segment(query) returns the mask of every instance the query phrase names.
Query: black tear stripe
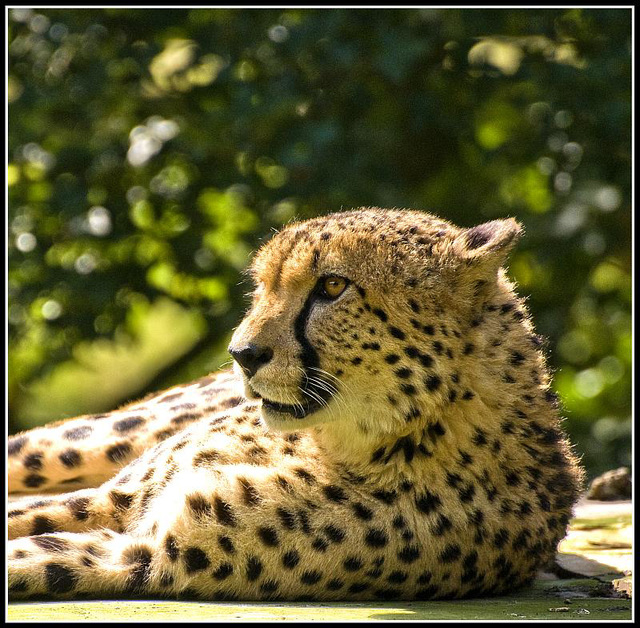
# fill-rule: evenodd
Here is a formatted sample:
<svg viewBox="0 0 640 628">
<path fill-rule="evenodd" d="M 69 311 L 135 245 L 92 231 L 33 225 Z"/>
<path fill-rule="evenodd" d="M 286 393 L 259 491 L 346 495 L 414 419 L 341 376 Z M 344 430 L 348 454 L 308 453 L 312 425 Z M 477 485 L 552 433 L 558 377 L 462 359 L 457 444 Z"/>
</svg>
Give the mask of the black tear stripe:
<svg viewBox="0 0 640 628">
<path fill-rule="evenodd" d="M 313 369 L 319 367 L 320 361 L 317 351 L 309 341 L 306 335 L 306 328 L 312 306 L 316 297 L 316 290 L 314 289 L 307 298 L 299 314 L 294 321 L 294 335 L 302 349 L 299 355 L 301 360 L 305 376 L 301 387 L 303 391 L 312 393 L 312 398 L 308 404 L 309 408 L 295 414 L 295 418 L 303 418 L 313 411 L 321 407 L 320 403 L 313 400 L 318 397 L 324 401 L 329 401 L 332 395 L 330 391 L 311 380 L 310 376 L 322 379 L 319 372 L 313 375 Z M 331 383 L 330 387 L 335 386 Z"/>
</svg>

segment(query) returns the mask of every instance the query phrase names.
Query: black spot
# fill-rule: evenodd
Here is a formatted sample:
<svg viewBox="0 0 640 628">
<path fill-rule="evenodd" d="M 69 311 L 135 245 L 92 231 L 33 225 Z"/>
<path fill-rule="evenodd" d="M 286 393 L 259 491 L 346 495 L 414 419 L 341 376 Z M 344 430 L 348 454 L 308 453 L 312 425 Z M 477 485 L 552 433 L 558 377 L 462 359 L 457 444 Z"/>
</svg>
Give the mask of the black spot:
<svg viewBox="0 0 640 628">
<path fill-rule="evenodd" d="M 131 447 L 129 443 L 124 442 L 117 444 L 110 447 L 106 450 L 106 455 L 109 460 L 114 463 L 118 463 L 124 461 L 128 457 L 131 452 Z"/>
<path fill-rule="evenodd" d="M 37 535 L 54 532 L 56 531 L 56 527 L 54 523 L 48 518 L 44 516 L 39 515 L 33 518 L 33 525 L 31 535 Z"/>
<path fill-rule="evenodd" d="M 377 308 L 373 308 L 375 309 L 372 309 L 372 313 L 378 317 L 382 322 L 387 322 L 388 318 L 387 314 L 382 310 Z"/>
<path fill-rule="evenodd" d="M 474 394 L 472 391 L 468 390 L 467 390 L 463 393 L 462 398 L 464 400 L 469 400 L 473 399 L 475 395 Z"/>
<path fill-rule="evenodd" d="M 472 343 L 466 343 L 463 349 L 463 353 L 464 355 L 468 355 L 472 353 L 474 351 L 475 347 Z"/>
<path fill-rule="evenodd" d="M 467 466 L 473 463 L 473 457 L 465 451 L 458 449 L 458 453 L 460 454 L 460 458 L 459 463 L 462 466 Z"/>
<path fill-rule="evenodd" d="M 307 483 L 312 484 L 316 482 L 315 476 L 302 468 L 294 469 L 294 474 L 302 479 Z"/>
<path fill-rule="evenodd" d="M 262 526 L 258 528 L 258 535 L 263 543 L 267 546 L 274 547 L 279 544 L 279 540 L 277 532 L 274 528 L 266 526 Z"/>
<path fill-rule="evenodd" d="M 523 500 L 520 504 L 518 511 L 519 514 L 523 516 L 527 515 L 532 513 L 532 508 L 530 504 L 530 503 L 525 500 Z"/>
<path fill-rule="evenodd" d="M 274 580 L 267 580 L 260 585 L 260 589 L 261 593 L 267 594 L 267 595 L 275 593 L 279 587 L 279 583 Z"/>
<path fill-rule="evenodd" d="M 378 568 L 374 568 L 376 569 L 369 570 L 364 573 L 367 577 L 375 579 L 381 576 L 383 572 L 383 570 Z"/>
<path fill-rule="evenodd" d="M 433 441 L 437 440 L 437 438 L 445 434 L 445 429 L 439 421 L 436 421 L 435 423 L 428 426 L 427 431 L 429 438 Z"/>
<path fill-rule="evenodd" d="M 324 527 L 324 532 L 329 539 L 333 542 L 339 543 L 343 541 L 346 535 L 345 531 L 333 525 L 328 525 Z"/>
<path fill-rule="evenodd" d="M 425 385 L 428 391 L 435 391 L 440 387 L 441 383 L 441 378 L 436 375 L 429 375 L 425 380 Z"/>
<path fill-rule="evenodd" d="M 43 454 L 40 452 L 34 452 L 24 457 L 23 463 L 24 467 L 33 471 L 37 471 L 42 469 L 43 464 L 42 460 Z"/>
<path fill-rule="evenodd" d="M 23 579 L 19 579 L 13 581 L 9 583 L 8 590 L 9 594 L 23 593 L 27 591 L 29 586 L 27 581 Z"/>
<path fill-rule="evenodd" d="M 59 455 L 59 458 L 63 465 L 69 468 L 76 467 L 82 463 L 82 458 L 81 454 L 77 451 L 73 449 L 68 449 Z"/>
<path fill-rule="evenodd" d="M 367 521 L 372 519 L 373 515 L 373 511 L 369 508 L 359 502 L 353 503 L 353 508 L 355 513 L 358 518 Z"/>
<path fill-rule="evenodd" d="M 209 516 L 212 508 L 210 503 L 201 495 L 195 494 L 187 497 L 187 504 L 193 515 L 198 518 L 203 518 Z"/>
<path fill-rule="evenodd" d="M 385 360 L 387 363 L 392 365 L 396 363 L 400 360 L 400 356 L 396 354 L 387 354 L 389 355 L 385 356 Z"/>
<path fill-rule="evenodd" d="M 82 440 L 88 437 L 92 433 L 93 429 L 91 426 L 86 425 L 84 426 L 80 426 L 66 430 L 62 435 L 64 439 L 69 440 Z"/>
<path fill-rule="evenodd" d="M 473 443 L 477 446 L 482 446 L 487 444 L 486 432 L 478 427 L 474 427 L 474 435 L 472 439 Z"/>
<path fill-rule="evenodd" d="M 263 566 L 260 560 L 256 556 L 252 556 L 247 559 L 246 568 L 246 576 L 248 581 L 253 581 L 257 580 L 260 576 L 263 570 Z"/>
<path fill-rule="evenodd" d="M 222 563 L 212 574 L 213 578 L 217 580 L 223 580 L 230 576 L 233 572 L 233 565 L 229 563 Z"/>
<path fill-rule="evenodd" d="M 23 436 L 17 436 L 9 438 L 7 451 L 9 456 L 13 456 L 18 454 L 22 449 L 27 442 L 27 437 Z"/>
<path fill-rule="evenodd" d="M 133 593 L 140 591 L 145 583 L 148 579 L 150 569 L 150 565 L 152 557 L 151 551 L 146 547 L 138 547 L 136 548 L 129 548 L 124 555 L 125 564 L 134 565 L 130 572 L 129 578 L 126 584 L 126 590 Z"/>
<path fill-rule="evenodd" d="M 238 478 L 238 482 L 240 485 L 242 492 L 243 502 L 248 506 L 252 507 L 258 505 L 262 501 L 260 496 L 255 488 L 249 481 L 244 478 Z"/>
<path fill-rule="evenodd" d="M 159 402 L 164 403 L 168 403 L 175 400 L 180 398 L 182 395 L 182 393 L 173 393 L 175 394 L 170 394 L 163 397 L 159 400 Z"/>
<path fill-rule="evenodd" d="M 458 492 L 459 498 L 461 502 L 467 502 L 472 501 L 475 494 L 475 487 L 471 482 L 465 486 L 459 487 Z"/>
<path fill-rule="evenodd" d="M 128 509 L 131 505 L 133 500 L 133 495 L 129 494 L 122 493 L 118 491 L 113 490 L 108 494 L 112 502 L 117 509 L 124 510 Z"/>
<path fill-rule="evenodd" d="M 218 536 L 218 542 L 221 548 L 225 553 L 230 554 L 235 554 L 235 547 L 231 539 L 227 536 Z"/>
<path fill-rule="evenodd" d="M 501 431 L 505 434 L 513 434 L 514 432 L 515 424 L 511 421 L 503 421 L 501 424 Z"/>
<path fill-rule="evenodd" d="M 164 542 L 164 547 L 169 559 L 173 562 L 178 559 L 179 553 L 179 549 L 176 543 L 176 539 L 170 534 L 168 534 Z"/>
<path fill-rule="evenodd" d="M 520 365 L 524 362 L 525 358 L 525 356 L 520 352 L 515 350 L 511 352 L 510 363 L 515 366 L 519 366 Z"/>
<path fill-rule="evenodd" d="M 327 485 L 323 487 L 323 492 L 326 498 L 334 502 L 345 502 L 348 498 L 344 490 L 338 486 L 334 485 Z"/>
<path fill-rule="evenodd" d="M 69 548 L 69 543 L 64 539 L 44 534 L 33 538 L 32 542 L 40 548 L 46 551 L 52 551 L 56 552 L 65 550 Z"/>
<path fill-rule="evenodd" d="M 54 594 L 62 594 L 70 592 L 75 586 L 77 578 L 72 570 L 65 566 L 53 563 L 45 565 L 45 573 L 47 588 L 48 592 Z"/>
<path fill-rule="evenodd" d="M 425 571 L 421 573 L 421 574 L 416 580 L 417 583 L 421 585 L 426 584 L 432 579 L 432 573 L 429 571 Z"/>
<path fill-rule="evenodd" d="M 411 563 L 417 560 L 420 556 L 420 551 L 418 547 L 414 545 L 408 545 L 403 548 L 397 555 L 398 559 L 402 562 L 407 563 Z"/>
<path fill-rule="evenodd" d="M 369 587 L 369 584 L 365 583 L 355 583 L 351 585 L 350 584 L 348 591 L 351 593 L 359 593 L 365 590 Z"/>
<path fill-rule="evenodd" d="M 325 538 L 317 537 L 312 543 L 312 548 L 319 552 L 325 552 L 328 548 L 330 544 Z"/>
<path fill-rule="evenodd" d="M 457 560 L 461 557 L 461 550 L 459 545 L 455 544 L 448 544 L 445 548 L 440 554 L 438 558 L 440 562 L 445 563 L 455 562 Z"/>
<path fill-rule="evenodd" d="M 385 447 L 381 447 L 376 450 L 373 453 L 370 459 L 370 462 L 377 462 L 384 455 L 386 450 Z"/>
<path fill-rule="evenodd" d="M 300 583 L 307 585 L 312 585 L 318 583 L 322 578 L 322 573 L 318 571 L 313 570 L 303 572 L 300 578 Z"/>
<path fill-rule="evenodd" d="M 337 579 L 333 579 L 329 581 L 328 581 L 326 585 L 326 589 L 328 590 L 335 591 L 340 589 L 344 586 L 344 582 L 341 580 Z"/>
<path fill-rule="evenodd" d="M 212 450 L 199 452 L 193 459 L 193 467 L 205 466 L 209 465 L 213 463 L 218 460 L 220 456 L 219 452 Z"/>
<path fill-rule="evenodd" d="M 392 524 L 394 528 L 398 529 L 402 529 L 406 526 L 406 522 L 403 516 L 401 515 L 397 515 L 393 520 Z"/>
<path fill-rule="evenodd" d="M 505 476 L 506 484 L 509 486 L 516 486 L 518 485 L 522 482 L 518 473 L 514 471 L 508 471 Z"/>
<path fill-rule="evenodd" d="M 297 513 L 300 520 L 302 531 L 306 534 L 311 534 L 311 528 L 309 520 L 309 517 L 307 512 L 301 509 L 299 509 Z"/>
<path fill-rule="evenodd" d="M 192 573 L 209 568 L 210 562 L 206 554 L 202 549 L 195 547 L 187 547 L 184 552 L 184 562 L 187 573 Z"/>
<path fill-rule="evenodd" d="M 388 535 L 382 530 L 373 528 L 368 530 L 365 536 L 365 544 L 371 547 L 383 547 L 387 545 L 388 541 Z"/>
<path fill-rule="evenodd" d="M 26 487 L 33 488 L 38 488 L 47 481 L 45 477 L 38 474 L 33 473 L 28 475 L 24 478 L 23 483 Z"/>
<path fill-rule="evenodd" d="M 509 538 L 509 533 L 507 529 L 501 527 L 495 535 L 494 539 L 494 543 L 495 547 L 500 549 L 505 545 Z"/>
<path fill-rule="evenodd" d="M 278 507 L 276 512 L 283 526 L 284 527 L 290 530 L 292 530 L 296 528 L 295 514 L 281 507 Z"/>
<path fill-rule="evenodd" d="M 437 509 L 441 506 L 441 501 L 438 495 L 430 492 L 429 490 L 425 490 L 424 494 L 419 497 L 417 497 L 415 502 L 418 509 L 425 514 L 429 514 Z"/>
<path fill-rule="evenodd" d="M 390 583 L 398 584 L 402 583 L 406 581 L 408 577 L 408 573 L 401 571 L 392 571 L 387 578 L 387 581 Z"/>
<path fill-rule="evenodd" d="M 402 392 L 409 396 L 413 396 L 417 393 L 417 389 L 413 385 L 409 384 L 402 384 L 400 388 L 401 388 Z"/>
<path fill-rule="evenodd" d="M 137 427 L 145 422 L 145 419 L 141 417 L 128 417 L 117 421 L 113 423 L 113 428 L 115 432 L 121 433 L 125 433 Z"/>
<path fill-rule="evenodd" d="M 400 590 L 396 589 L 378 589 L 374 591 L 374 595 L 377 599 L 388 600 L 392 600 L 398 598 L 401 594 Z"/>
<path fill-rule="evenodd" d="M 389 326 L 389 333 L 394 337 L 400 340 L 404 340 L 406 336 L 404 332 L 398 328 L 394 326 Z"/>
<path fill-rule="evenodd" d="M 398 377 L 402 379 L 406 379 L 410 377 L 412 374 L 412 370 L 406 367 L 402 367 L 394 371 L 394 374 Z"/>
<path fill-rule="evenodd" d="M 431 528 L 432 533 L 436 536 L 441 536 L 445 533 L 452 528 L 452 524 L 449 518 L 443 514 L 440 513 L 435 523 Z"/>
<path fill-rule="evenodd" d="M 343 561 L 343 566 L 346 571 L 352 572 L 360 570 L 363 565 L 363 561 L 356 557 L 349 557 Z"/>
<path fill-rule="evenodd" d="M 537 496 L 539 504 L 543 511 L 548 512 L 551 510 L 551 507 L 549 499 L 544 493 L 538 493 Z M 569 505 L 568 503 L 565 505 Z"/>
<path fill-rule="evenodd" d="M 282 563 L 285 568 L 289 569 L 293 569 L 298 564 L 300 560 L 300 556 L 296 550 L 292 550 L 285 553 L 282 559 Z"/>
<path fill-rule="evenodd" d="M 74 518 L 79 521 L 83 521 L 87 519 L 89 514 L 87 508 L 91 500 L 87 497 L 73 497 L 68 500 L 65 503 L 71 512 Z"/>
<path fill-rule="evenodd" d="M 431 336 L 435 334 L 435 330 L 433 326 L 431 325 L 426 325 L 422 327 L 424 333 Z"/>
<path fill-rule="evenodd" d="M 218 521 L 223 525 L 232 527 L 236 525 L 236 518 L 230 504 L 221 499 L 220 497 L 216 496 L 214 502 L 215 515 L 216 515 Z"/>
<path fill-rule="evenodd" d="M 397 497 L 397 493 L 395 491 L 377 490 L 372 492 L 372 496 L 377 499 L 388 505 L 392 505 L 395 501 Z"/>
</svg>

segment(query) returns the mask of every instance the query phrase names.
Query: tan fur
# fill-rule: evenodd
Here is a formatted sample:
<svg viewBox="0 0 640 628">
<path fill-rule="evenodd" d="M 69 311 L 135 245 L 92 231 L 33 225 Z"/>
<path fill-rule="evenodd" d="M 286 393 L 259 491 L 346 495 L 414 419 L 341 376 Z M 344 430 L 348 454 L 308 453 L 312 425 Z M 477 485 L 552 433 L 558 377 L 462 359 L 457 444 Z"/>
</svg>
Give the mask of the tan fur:
<svg viewBox="0 0 640 628">
<path fill-rule="evenodd" d="M 308 600 L 427 599 L 495 594 L 525 584 L 551 556 L 563 535 L 580 486 L 581 471 L 563 434 L 540 345 L 523 303 L 501 267 L 522 230 L 514 220 L 498 220 L 466 231 L 425 213 L 402 210 L 364 209 L 288 225 L 259 251 L 250 270 L 257 284 L 252 307 L 233 335 L 231 352 L 253 346 L 269 348 L 270 356 L 257 370 L 239 368 L 165 391 L 107 415 L 77 418 L 26 432 L 9 442 L 10 490 L 39 492 L 10 505 L 10 593 L 12 597 L 143 596 L 194 597 L 204 599 L 303 599 Z M 334 274 L 351 282 L 335 301 L 319 297 L 319 281 Z"/>
</svg>

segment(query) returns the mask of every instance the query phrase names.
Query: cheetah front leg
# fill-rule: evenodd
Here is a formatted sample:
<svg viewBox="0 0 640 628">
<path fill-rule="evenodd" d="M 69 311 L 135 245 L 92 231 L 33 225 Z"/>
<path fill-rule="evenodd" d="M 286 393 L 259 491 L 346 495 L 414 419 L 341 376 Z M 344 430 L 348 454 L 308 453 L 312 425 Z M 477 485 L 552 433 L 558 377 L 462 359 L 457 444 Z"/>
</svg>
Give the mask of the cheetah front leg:
<svg viewBox="0 0 640 628">
<path fill-rule="evenodd" d="M 9 541 L 8 591 L 10 599 L 43 598 L 65 599 L 86 596 L 97 596 L 107 598 L 115 596 L 124 597 L 149 590 L 150 582 L 150 567 L 153 554 L 149 541 L 140 542 L 125 534 L 120 534 L 107 530 L 82 533 L 60 533 L 31 536 Z"/>
<path fill-rule="evenodd" d="M 106 414 L 88 415 L 56 422 L 12 436 L 8 442 L 8 487 L 10 493 L 41 493 L 62 492 L 83 488 L 97 487 L 111 478 L 124 466 L 157 444 L 202 418 L 239 404 L 243 401 L 238 382 L 229 371 L 224 371 L 187 384 L 172 388 Z"/>
<path fill-rule="evenodd" d="M 8 538 L 12 539 L 61 531 L 74 532 L 82 532 L 98 528 L 108 528 L 120 531 L 123 524 L 112 504 L 105 508 L 103 491 L 96 489 L 84 489 L 70 493 L 48 496 L 29 496 L 14 500 L 8 506 Z"/>
</svg>

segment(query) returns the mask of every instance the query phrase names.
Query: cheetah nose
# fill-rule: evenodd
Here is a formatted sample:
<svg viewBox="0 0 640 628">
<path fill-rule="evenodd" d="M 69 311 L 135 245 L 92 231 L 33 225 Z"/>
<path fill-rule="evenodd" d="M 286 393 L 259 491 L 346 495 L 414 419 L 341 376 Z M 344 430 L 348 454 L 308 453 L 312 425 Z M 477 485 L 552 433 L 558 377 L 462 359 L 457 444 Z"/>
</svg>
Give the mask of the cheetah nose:
<svg viewBox="0 0 640 628">
<path fill-rule="evenodd" d="M 247 345 L 237 348 L 230 346 L 228 350 L 233 359 L 236 360 L 248 377 L 253 377 L 260 367 L 268 363 L 273 356 L 273 350 L 269 347 L 260 346 L 249 342 Z"/>
</svg>

